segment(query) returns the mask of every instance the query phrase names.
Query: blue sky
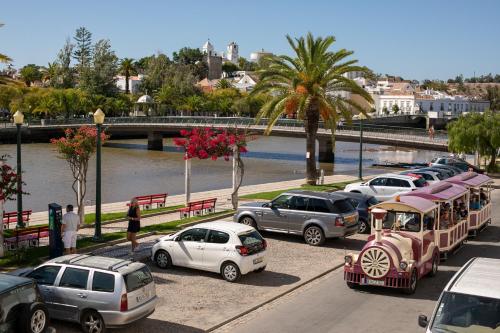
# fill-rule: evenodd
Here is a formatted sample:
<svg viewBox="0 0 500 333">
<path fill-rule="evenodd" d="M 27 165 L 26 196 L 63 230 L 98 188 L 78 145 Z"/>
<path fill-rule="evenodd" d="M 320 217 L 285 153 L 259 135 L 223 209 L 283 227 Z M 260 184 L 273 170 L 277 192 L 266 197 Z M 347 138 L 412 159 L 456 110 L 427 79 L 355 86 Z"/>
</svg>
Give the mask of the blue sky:
<svg viewBox="0 0 500 333">
<path fill-rule="evenodd" d="M 94 39 L 108 38 L 119 57 L 137 58 L 161 51 L 168 54 L 184 46 L 200 47 L 209 37 L 218 51 L 224 51 L 227 44 L 234 39 L 240 46 L 240 54 L 248 58 L 251 52 L 263 48 L 277 54 L 290 53 L 284 35 L 300 36 L 310 31 L 317 35 L 334 35 L 338 41 L 333 48 L 346 48 L 355 51 L 355 58 L 378 73 L 390 73 L 413 79 L 436 78 L 445 79 L 461 73 L 467 77 L 484 73 L 500 73 L 500 0 L 422 0 L 418 1 L 304 0 L 229 1 L 215 0 L 148 1 L 110 0 L 65 1 L 61 0 L 39 1 L 16 0 L 3 2 L 0 6 L 0 21 L 6 24 L 0 31 L 0 52 L 7 54 L 15 60 L 14 65 L 18 67 L 30 63 L 44 65 L 53 60 L 66 39 L 72 36 L 77 27 L 85 25 L 93 34 Z"/>
</svg>

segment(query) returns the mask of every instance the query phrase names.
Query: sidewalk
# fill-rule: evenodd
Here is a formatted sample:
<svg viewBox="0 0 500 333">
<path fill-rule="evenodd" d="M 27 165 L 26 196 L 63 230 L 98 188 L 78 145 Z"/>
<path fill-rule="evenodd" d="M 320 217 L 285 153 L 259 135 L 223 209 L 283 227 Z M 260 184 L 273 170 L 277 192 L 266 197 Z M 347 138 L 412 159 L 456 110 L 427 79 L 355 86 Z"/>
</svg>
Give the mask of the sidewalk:
<svg viewBox="0 0 500 333">
<path fill-rule="evenodd" d="M 239 191 L 239 196 L 263 192 L 274 191 L 284 189 L 300 187 L 304 183 L 304 179 L 286 181 L 242 186 Z M 191 195 L 191 201 L 212 198 L 217 198 L 217 210 L 224 209 L 230 205 L 230 201 L 232 188 L 226 188 L 224 189 L 215 190 L 193 193 Z M 127 201 L 103 204 L 101 209 L 102 213 L 125 212 L 127 208 Z M 325 176 L 324 180 L 325 184 L 352 181 L 358 178 L 354 176 L 344 175 L 335 175 L 331 176 Z M 41 212 L 36 212 L 31 215 L 30 226 L 48 223 L 48 213 L 45 211 Z M 144 225 L 155 224 L 161 219 L 161 222 L 166 222 L 170 220 L 165 219 L 165 215 L 179 216 L 177 212 L 159 215 L 141 220 L 141 225 L 144 220 Z M 174 195 L 167 197 L 166 206 L 185 205 L 185 194 Z M 95 212 L 95 205 L 85 207 L 86 214 Z M 112 225 L 107 225 L 108 228 L 113 228 Z"/>
</svg>

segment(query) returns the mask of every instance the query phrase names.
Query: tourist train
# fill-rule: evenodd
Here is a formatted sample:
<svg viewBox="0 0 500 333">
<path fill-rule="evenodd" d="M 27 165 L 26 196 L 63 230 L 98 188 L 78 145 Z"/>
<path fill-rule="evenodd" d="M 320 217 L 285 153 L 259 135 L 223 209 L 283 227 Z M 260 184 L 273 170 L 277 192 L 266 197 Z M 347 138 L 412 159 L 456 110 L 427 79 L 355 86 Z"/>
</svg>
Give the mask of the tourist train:
<svg viewBox="0 0 500 333">
<path fill-rule="evenodd" d="M 419 279 L 427 275 L 433 276 L 437 273 L 439 261 L 445 259 L 465 242 L 468 236 L 474 236 L 491 222 L 491 185 L 492 181 L 489 177 L 472 172 L 468 172 L 396 197 L 371 207 L 371 216 L 372 232 L 363 248 L 359 254 L 345 254 L 344 279 L 351 289 L 361 285 L 367 285 L 399 288 L 410 294 L 415 292 Z"/>
</svg>

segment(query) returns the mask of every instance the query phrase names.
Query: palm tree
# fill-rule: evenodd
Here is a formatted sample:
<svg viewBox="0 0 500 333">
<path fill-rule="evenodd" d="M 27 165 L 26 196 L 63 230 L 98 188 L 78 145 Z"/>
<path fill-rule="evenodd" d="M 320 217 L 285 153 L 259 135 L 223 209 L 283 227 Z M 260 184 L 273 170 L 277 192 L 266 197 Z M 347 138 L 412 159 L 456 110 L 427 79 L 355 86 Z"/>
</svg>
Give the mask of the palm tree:
<svg viewBox="0 0 500 333">
<path fill-rule="evenodd" d="M 215 86 L 216 89 L 224 89 L 233 88 L 233 87 L 232 83 L 228 80 L 224 78 L 218 81 Z"/>
<path fill-rule="evenodd" d="M 57 62 L 53 62 L 51 63 L 49 62 L 47 67 L 43 67 L 41 68 L 42 74 L 42 80 L 44 83 L 48 83 L 48 85 L 54 87 L 56 84 L 59 68 Z"/>
<path fill-rule="evenodd" d="M 121 60 L 120 69 L 120 73 L 125 76 L 125 93 L 129 95 L 129 80 L 130 76 L 136 73 L 136 69 L 134 60 L 131 58 L 125 58 Z"/>
<path fill-rule="evenodd" d="M 361 105 L 346 97 L 344 93 L 359 95 L 368 102 L 372 102 L 371 95 L 344 74 L 355 72 L 370 73 L 366 67 L 355 65 L 358 60 L 345 60 L 354 52 L 343 49 L 334 52 L 327 50 L 336 41 L 333 36 L 314 38 L 310 32 L 307 36 L 294 39 L 287 35 L 288 42 L 295 53 L 295 57 L 283 55 L 266 59 L 268 66 L 259 70 L 260 81 L 250 94 L 267 93 L 273 97 L 262 107 L 257 116 L 257 123 L 263 118 L 269 118 L 266 133 L 269 134 L 277 120 L 285 114 L 294 115 L 303 120 L 306 134 L 306 149 L 309 157 L 306 163 L 306 183 L 316 185 L 317 172 L 316 167 L 315 151 L 316 137 L 320 119 L 324 121 L 325 126 L 331 129 L 333 140 L 337 122 L 341 117 L 350 122 L 354 110 L 366 115 L 366 111 Z"/>
</svg>

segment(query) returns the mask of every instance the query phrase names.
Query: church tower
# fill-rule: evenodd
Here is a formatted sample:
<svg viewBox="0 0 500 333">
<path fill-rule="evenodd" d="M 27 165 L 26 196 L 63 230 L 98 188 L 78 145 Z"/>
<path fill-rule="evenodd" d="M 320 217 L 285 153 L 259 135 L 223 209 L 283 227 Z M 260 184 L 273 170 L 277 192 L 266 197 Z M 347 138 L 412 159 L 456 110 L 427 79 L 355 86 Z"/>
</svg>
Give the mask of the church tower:
<svg viewBox="0 0 500 333">
<path fill-rule="evenodd" d="M 202 53 L 210 56 L 215 55 L 214 51 L 214 47 L 213 46 L 210 42 L 209 38 L 204 45 L 202 47 Z"/>
<path fill-rule="evenodd" d="M 227 47 L 227 60 L 228 60 L 235 64 L 238 64 L 239 56 L 238 46 L 233 40 Z"/>
</svg>

